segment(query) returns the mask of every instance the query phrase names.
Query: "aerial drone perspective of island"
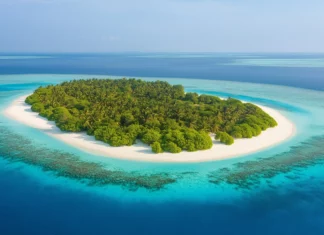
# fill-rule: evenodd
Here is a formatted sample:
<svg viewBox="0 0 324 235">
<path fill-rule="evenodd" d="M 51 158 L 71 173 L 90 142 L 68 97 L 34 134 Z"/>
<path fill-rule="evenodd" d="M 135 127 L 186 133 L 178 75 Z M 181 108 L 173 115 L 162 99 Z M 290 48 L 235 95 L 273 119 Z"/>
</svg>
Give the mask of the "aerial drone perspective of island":
<svg viewBox="0 0 324 235">
<path fill-rule="evenodd" d="M 302 1 L 241 2 L 231 1 L 128 1 L 112 2 L 99 0 L 89 1 L 2 1 L 0 6 L 0 81 L 0 235 L 123 234 L 163 234 L 289 235 L 324 235 L 324 104 L 324 32 L 322 27 L 324 4 L 318 0 Z"/>
</svg>

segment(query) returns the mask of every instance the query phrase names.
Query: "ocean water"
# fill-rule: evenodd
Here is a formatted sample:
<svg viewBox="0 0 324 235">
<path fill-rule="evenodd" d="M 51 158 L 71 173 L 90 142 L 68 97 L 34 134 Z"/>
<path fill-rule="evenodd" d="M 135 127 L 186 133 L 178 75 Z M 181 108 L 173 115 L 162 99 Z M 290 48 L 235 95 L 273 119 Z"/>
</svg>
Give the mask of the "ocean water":
<svg viewBox="0 0 324 235">
<path fill-rule="evenodd" d="M 159 77 L 197 79 L 219 80 L 261 83 L 283 85 L 320 90 L 324 90 L 324 83 L 323 79 L 324 67 L 324 54 L 251 54 L 243 53 L 239 54 L 227 53 L 115 53 L 107 54 L 36 54 L 32 55 L 26 54 L 0 54 L 0 74 L 83 74 L 110 75 L 132 77 Z"/>
<path fill-rule="evenodd" d="M 132 53 L 134 54 L 75 55 L 1 55 L 0 68 L 0 234 L 324 234 L 324 164 L 324 69 L 322 65 L 324 55 L 287 54 L 148 54 Z M 119 160 L 90 155 L 52 138 L 35 129 L 25 126 L 5 117 L 2 112 L 17 97 L 30 93 L 39 86 L 78 78 L 107 77 L 117 78 L 121 76 L 137 77 L 147 80 L 165 80 L 173 84 L 183 84 L 186 90 L 225 97 L 232 97 L 276 108 L 296 124 L 298 134 L 285 142 L 260 152 L 222 161 L 184 164 L 152 163 Z"/>
</svg>

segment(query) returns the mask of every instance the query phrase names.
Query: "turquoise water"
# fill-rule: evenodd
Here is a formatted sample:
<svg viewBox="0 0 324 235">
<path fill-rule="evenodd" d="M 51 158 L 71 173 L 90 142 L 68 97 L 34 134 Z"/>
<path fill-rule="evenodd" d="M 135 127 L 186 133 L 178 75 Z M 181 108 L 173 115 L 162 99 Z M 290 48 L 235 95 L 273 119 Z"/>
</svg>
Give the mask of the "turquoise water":
<svg viewBox="0 0 324 235">
<path fill-rule="evenodd" d="M 32 140 L 32 143 L 37 146 L 44 146 L 74 154 L 86 161 L 104 162 L 106 168 L 113 169 L 118 169 L 128 171 L 138 171 L 142 173 L 166 172 L 170 172 L 177 177 L 184 172 L 193 172 L 187 177 L 181 177 L 182 179 L 168 186 L 160 192 L 152 194 L 161 197 L 183 197 L 184 190 L 188 190 L 185 197 L 201 199 L 201 194 L 208 196 L 213 196 L 215 189 L 217 194 L 217 187 L 212 187 L 208 181 L 207 176 L 211 171 L 226 167 L 230 167 L 235 163 L 258 159 L 261 157 L 271 157 L 284 151 L 289 151 L 291 146 L 298 146 L 301 142 L 306 141 L 313 136 L 317 136 L 323 134 L 323 128 L 321 130 L 323 109 L 317 100 L 324 98 L 322 92 L 268 85 L 249 84 L 245 84 L 233 82 L 225 82 L 201 80 L 169 79 L 164 79 L 173 84 L 183 84 L 188 91 L 192 91 L 209 94 L 220 95 L 224 97 L 229 96 L 264 105 L 279 109 L 285 115 L 297 125 L 297 135 L 284 143 L 266 150 L 259 153 L 228 160 L 194 164 L 181 164 L 136 162 L 112 159 L 98 156 L 91 156 L 50 137 L 39 131 L 7 119 L 3 116 L 1 120 L 2 125 L 17 134 Z M 17 86 L 19 91 L 8 92 L 2 103 L 2 108 L 6 107 L 18 96 L 32 92 L 33 86 L 37 88 L 37 83 L 41 81 L 49 81 L 54 83 L 79 77 L 99 77 L 86 75 L 82 76 L 76 75 L 14 75 L 10 80 L 10 86 Z M 145 78 L 145 80 L 155 80 L 155 78 Z M 180 186 L 182 190 L 173 190 Z M 19 89 L 25 85 L 25 90 Z M 139 192 L 140 196 L 143 196 L 143 192 Z M 198 191 L 196 189 L 200 190 L 197 196 L 195 195 Z M 150 194 L 149 198 L 153 199 L 152 195 Z M 131 194 L 138 194 L 137 191 Z M 200 181 L 201 177 L 205 180 Z M 3 81 L 8 78 L 2 78 Z"/>
<path fill-rule="evenodd" d="M 295 67 L 314 68 L 323 68 L 324 66 L 324 60 L 323 58 L 309 59 L 298 59 L 294 58 L 290 59 L 263 59 L 257 58 L 259 59 L 238 59 L 232 63 L 229 63 L 232 65 L 251 66 L 255 66 L 276 67 Z"/>
<path fill-rule="evenodd" d="M 3 188 L 7 193 L 4 200 L 10 206 L 14 197 L 25 195 L 23 200 L 34 197 L 39 201 L 30 200 L 27 206 L 23 203 L 10 207 L 12 211 L 19 210 L 28 210 L 29 206 L 42 206 L 48 210 L 54 210 L 52 217 L 56 219 L 76 217 L 71 223 L 77 227 L 78 213 L 82 214 L 82 218 L 91 221 L 85 214 L 93 217 L 92 230 L 81 230 L 78 232 L 87 234 L 94 229 L 108 228 L 120 229 L 125 234 L 139 226 L 142 231 L 146 231 L 142 225 L 142 219 L 151 221 L 146 229 L 152 233 L 161 221 L 166 221 L 171 225 L 173 220 L 185 227 L 172 232 L 195 233 L 189 223 L 198 223 L 204 233 L 217 231 L 206 225 L 216 224 L 224 233 L 229 231 L 230 220 L 239 225 L 236 231 L 244 230 L 247 234 L 254 231 L 257 235 L 266 227 L 269 231 L 262 234 L 298 232 L 303 235 L 313 224 L 314 228 L 310 234 L 320 234 L 324 229 L 320 222 L 324 217 L 323 203 L 324 193 L 321 187 L 324 177 L 323 161 L 324 157 L 324 92 L 283 86 L 197 79 L 169 78 L 157 78 L 175 84 L 183 84 L 186 90 L 228 97 L 233 97 L 278 109 L 297 126 L 297 135 L 278 145 L 260 152 L 227 160 L 201 163 L 152 163 L 120 160 L 87 154 L 48 136 L 40 131 L 23 125 L 7 118 L 1 112 L 0 119 L 0 172 Z M 30 93 L 39 86 L 79 78 L 106 77 L 119 77 L 115 76 L 81 75 L 0 75 L 0 107 L 2 111 L 17 97 Z M 25 219 L 29 214 L 36 218 L 46 212 L 38 209 L 33 212 L 22 212 Z M 133 216 L 137 217 L 130 224 L 129 231 L 121 225 L 123 220 L 130 221 Z M 107 227 L 97 224 L 100 220 L 104 225 L 105 215 L 109 220 Z M 309 215 L 316 213 L 316 219 L 309 223 Z M 251 231 L 252 221 L 258 220 L 259 224 Z M 302 221 L 305 226 L 298 229 L 297 221 Z M 46 222 L 44 218 L 40 231 L 44 231 Z M 156 78 L 141 77 L 146 80 L 156 80 Z M 92 210 L 98 211 L 99 215 L 93 216 Z M 29 231 L 38 231 L 26 225 Z M 158 231 L 162 233 L 168 232 L 165 228 Z M 75 211 L 65 211 L 64 207 Z M 60 224 L 64 227 L 65 223 L 60 220 Z M 60 208 L 57 212 L 54 208 Z"/>
</svg>

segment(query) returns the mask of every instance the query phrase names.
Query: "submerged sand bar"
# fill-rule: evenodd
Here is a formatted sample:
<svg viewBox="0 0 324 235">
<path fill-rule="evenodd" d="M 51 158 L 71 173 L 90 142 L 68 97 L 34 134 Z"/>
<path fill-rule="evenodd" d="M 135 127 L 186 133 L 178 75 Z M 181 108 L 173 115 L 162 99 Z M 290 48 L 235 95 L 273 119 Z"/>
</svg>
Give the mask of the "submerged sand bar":
<svg viewBox="0 0 324 235">
<path fill-rule="evenodd" d="M 264 106 L 257 105 L 276 120 L 279 125 L 274 128 L 270 128 L 262 132 L 260 136 L 249 139 L 236 139 L 234 144 L 230 146 L 224 145 L 215 140 L 213 147 L 208 150 L 193 152 L 183 152 L 175 154 L 169 153 L 156 154 L 152 152 L 150 147 L 141 143 L 132 146 L 118 147 L 112 147 L 105 143 L 95 140 L 94 136 L 89 136 L 85 133 L 71 133 L 63 132 L 55 126 L 55 122 L 46 119 L 31 111 L 31 106 L 24 103 L 26 96 L 22 96 L 13 102 L 4 112 L 7 117 L 32 127 L 43 131 L 47 134 L 58 139 L 83 151 L 93 154 L 108 157 L 131 160 L 157 162 L 198 162 L 218 160 L 236 157 L 256 152 L 278 144 L 292 137 L 296 132 L 295 125 L 278 111 Z"/>
</svg>

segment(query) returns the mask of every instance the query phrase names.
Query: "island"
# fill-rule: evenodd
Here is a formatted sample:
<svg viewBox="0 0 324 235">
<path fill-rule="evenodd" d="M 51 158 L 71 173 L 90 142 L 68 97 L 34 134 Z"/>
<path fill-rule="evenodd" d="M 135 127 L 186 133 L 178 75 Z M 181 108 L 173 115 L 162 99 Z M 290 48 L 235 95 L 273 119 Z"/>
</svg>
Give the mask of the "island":
<svg viewBox="0 0 324 235">
<path fill-rule="evenodd" d="M 98 79 L 76 80 L 39 88 L 26 98 L 25 102 L 31 106 L 31 110 L 50 121 L 54 121 L 56 126 L 62 131 L 75 133 L 84 132 L 98 140 L 115 147 L 131 146 L 140 141 L 151 147 L 152 152 L 157 153 L 170 152 L 168 153 L 192 152 L 211 149 L 213 145 L 212 135 L 217 140 L 226 145 L 231 145 L 239 139 L 259 136 L 263 131 L 278 125 L 277 121 L 259 107 L 250 103 L 244 103 L 236 99 L 230 98 L 225 100 L 215 96 L 185 92 L 183 85 L 172 85 L 164 81 L 154 81 L 150 82 L 137 79 L 127 79 Z"/>
</svg>

